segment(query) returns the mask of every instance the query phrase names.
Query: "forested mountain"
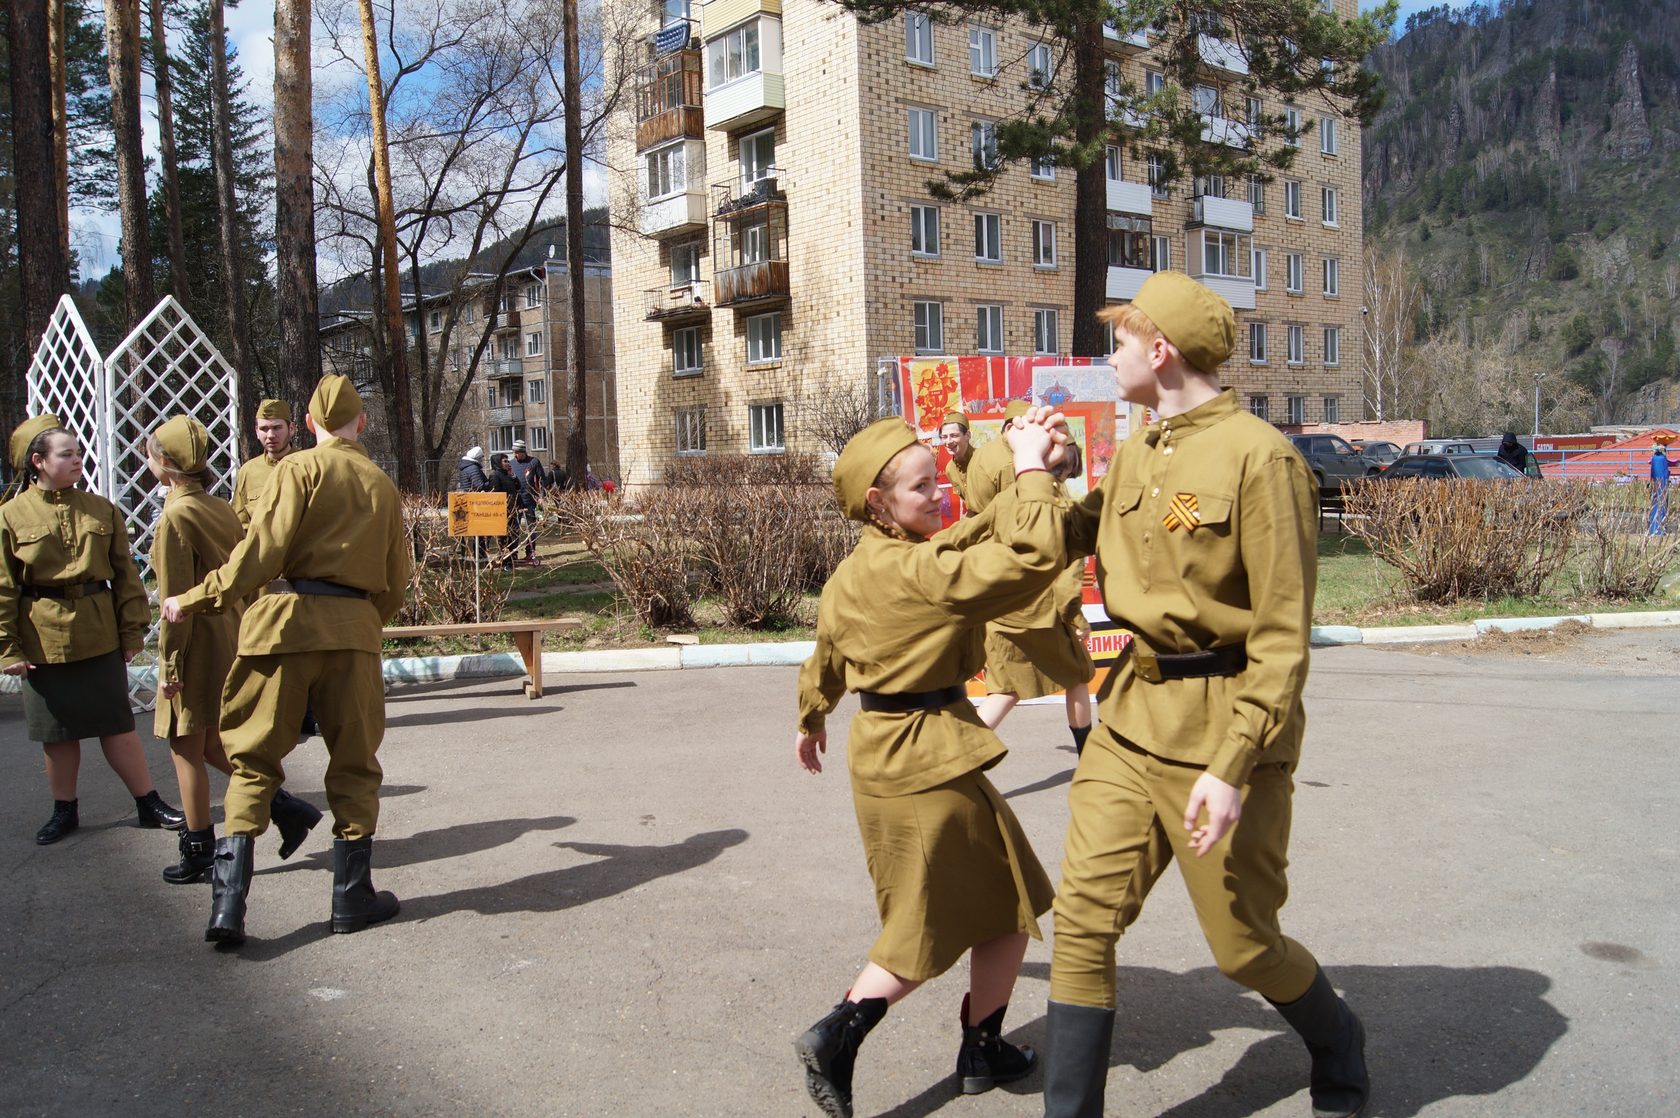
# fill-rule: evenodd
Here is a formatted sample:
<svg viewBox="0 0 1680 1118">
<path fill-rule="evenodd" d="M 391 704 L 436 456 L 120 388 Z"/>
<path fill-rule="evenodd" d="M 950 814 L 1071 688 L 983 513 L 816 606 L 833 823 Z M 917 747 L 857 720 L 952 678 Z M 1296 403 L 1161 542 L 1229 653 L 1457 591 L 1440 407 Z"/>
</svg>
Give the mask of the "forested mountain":
<svg viewBox="0 0 1680 1118">
<path fill-rule="evenodd" d="M 1680 0 L 1515 0 L 1495 7 L 1428 11 L 1410 19 L 1403 35 L 1372 56 L 1388 92 L 1387 102 L 1365 134 L 1364 171 L 1368 245 L 1379 256 L 1404 256 L 1417 288 L 1414 341 L 1447 340 L 1509 359 L 1502 424 L 1532 412 L 1532 376 L 1542 374 L 1550 429 L 1602 422 L 1671 420 L 1675 418 L 1680 275 Z"/>
</svg>

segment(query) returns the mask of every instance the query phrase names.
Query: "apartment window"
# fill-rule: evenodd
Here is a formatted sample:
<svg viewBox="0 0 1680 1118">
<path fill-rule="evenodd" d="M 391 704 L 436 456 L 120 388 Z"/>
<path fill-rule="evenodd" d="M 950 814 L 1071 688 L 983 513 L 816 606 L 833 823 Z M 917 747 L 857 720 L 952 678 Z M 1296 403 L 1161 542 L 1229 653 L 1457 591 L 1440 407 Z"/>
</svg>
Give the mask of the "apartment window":
<svg viewBox="0 0 1680 1118">
<path fill-rule="evenodd" d="M 1148 270 L 1152 268 L 1152 249 L 1151 244 L 1152 220 L 1147 217 L 1110 212 L 1106 220 L 1108 232 L 1108 264 L 1112 267 L 1123 267 Z"/>
<path fill-rule="evenodd" d="M 528 447 L 533 451 L 547 451 L 549 447 L 548 431 L 546 427 L 540 426 L 526 427 Z"/>
<path fill-rule="evenodd" d="M 981 305 L 976 307 L 976 323 L 977 352 L 985 354 L 1000 354 L 1004 351 L 1003 338 L 1003 308 L 999 305 Z"/>
<path fill-rule="evenodd" d="M 1054 181 L 1056 175 L 1054 155 L 1042 154 L 1032 156 L 1029 165 L 1030 176 L 1034 179 L 1044 181 Z"/>
<path fill-rule="evenodd" d="M 911 251 L 914 255 L 934 257 L 940 255 L 940 207 L 929 205 L 912 205 L 910 209 L 911 229 Z"/>
<path fill-rule="evenodd" d="M 1325 366 L 1337 366 L 1340 362 L 1340 334 L 1341 328 L 1337 326 L 1327 326 L 1323 328 L 1324 360 Z"/>
<path fill-rule="evenodd" d="M 1207 116 L 1221 116 L 1219 90 L 1215 86 L 1199 84 L 1193 87 L 1192 98 L 1194 110 L 1198 113 Z"/>
<path fill-rule="evenodd" d="M 1303 258 L 1301 254 L 1291 253 L 1286 255 L 1286 292 L 1292 294 L 1301 294 L 1303 290 Z"/>
<path fill-rule="evenodd" d="M 1171 239 L 1169 235 L 1152 235 L 1151 240 L 1151 268 L 1155 271 L 1164 271 L 1171 270 L 1172 266 Z"/>
<path fill-rule="evenodd" d="M 686 176 L 684 150 L 682 143 L 679 143 L 649 152 L 645 155 L 647 195 L 649 200 L 655 200 L 679 193 L 686 189 Z"/>
<path fill-rule="evenodd" d="M 679 455 L 698 455 L 706 453 L 706 407 L 680 409 L 675 412 L 676 440 L 676 450 Z"/>
<path fill-rule="evenodd" d="M 1337 145 L 1337 121 L 1334 117 L 1325 116 L 1320 118 L 1319 127 L 1322 154 L 1334 156 L 1338 154 Z"/>
<path fill-rule="evenodd" d="M 1046 43 L 1035 43 L 1029 47 L 1027 54 L 1028 87 L 1035 90 L 1046 90 L 1053 84 L 1053 61 L 1051 47 Z"/>
<path fill-rule="evenodd" d="M 782 356 L 782 326 L 780 313 L 774 313 L 747 318 L 748 364 L 778 361 Z"/>
<path fill-rule="evenodd" d="M 541 378 L 534 378 L 526 381 L 526 404 L 543 404 L 545 400 L 545 381 Z"/>
<path fill-rule="evenodd" d="M 492 384 L 487 386 L 486 406 L 493 408 L 498 407 L 498 391 L 496 385 Z"/>
<path fill-rule="evenodd" d="M 1147 176 L 1153 197 L 1160 198 L 1165 198 L 1169 196 L 1170 191 L 1167 183 L 1166 162 L 1162 156 L 1150 155 L 1147 159 Z"/>
<path fill-rule="evenodd" d="M 1326 424 L 1339 423 L 1339 397 L 1327 396 L 1323 398 L 1323 419 Z"/>
<path fill-rule="evenodd" d="M 1001 215 L 996 213 L 974 213 L 975 244 L 975 257 L 977 261 L 991 263 L 1001 263 Z"/>
<path fill-rule="evenodd" d="M 1246 101 L 1246 121 L 1249 128 L 1256 131 L 1260 129 L 1263 117 L 1263 106 L 1262 99 L 1257 96 L 1247 96 Z"/>
<path fill-rule="evenodd" d="M 1055 222 L 1036 220 L 1032 222 L 1032 238 L 1033 262 L 1035 267 L 1054 268 L 1057 263 L 1056 228 Z"/>
<path fill-rule="evenodd" d="M 1207 176 L 1195 176 L 1193 183 L 1193 197 L 1199 197 L 1210 196 L 1218 198 L 1225 198 L 1225 184 L 1223 176 L 1217 175 L 1209 175 Z"/>
<path fill-rule="evenodd" d="M 443 316 L 442 311 L 434 310 L 429 313 L 429 329 L 433 332 L 441 331 Z"/>
<path fill-rule="evenodd" d="M 1122 149 L 1116 145 L 1106 145 L 1105 154 L 1106 180 L 1114 182 L 1122 181 Z"/>
<path fill-rule="evenodd" d="M 914 303 L 914 349 L 919 354 L 938 354 L 944 352 L 943 323 L 942 303 L 929 301 Z"/>
<path fill-rule="evenodd" d="M 1164 77 L 1163 72 L 1146 69 L 1145 76 L 1144 89 L 1146 96 L 1155 96 L 1163 92 L 1164 86 Z"/>
<path fill-rule="evenodd" d="M 1327 226 L 1338 226 L 1338 192 L 1336 187 L 1325 186 L 1320 189 L 1323 214 L 1323 224 Z"/>
<path fill-rule="evenodd" d="M 759 21 L 752 20 L 731 31 L 708 42 L 706 48 L 711 87 L 716 87 L 758 71 L 760 67 Z"/>
<path fill-rule="evenodd" d="M 757 183 L 774 175 L 775 169 L 775 129 L 766 129 L 743 138 L 739 145 L 739 159 L 743 189 L 749 189 Z"/>
<path fill-rule="evenodd" d="M 1049 356 L 1059 354 L 1059 334 L 1058 311 L 1054 309 L 1035 309 L 1034 314 L 1034 354 L 1042 356 Z"/>
<path fill-rule="evenodd" d="M 519 341 L 516 335 L 505 335 L 500 340 L 500 355 L 503 360 L 517 360 L 519 356 Z"/>
<path fill-rule="evenodd" d="M 1254 214 L 1261 215 L 1265 213 L 1265 183 L 1258 175 L 1249 175 L 1247 179 L 1247 197 Z"/>
<path fill-rule="evenodd" d="M 997 128 L 994 122 L 974 122 L 971 126 L 971 155 L 975 169 L 982 170 L 995 168 L 998 163 L 997 140 Z"/>
<path fill-rule="evenodd" d="M 934 65 L 933 41 L 933 29 L 930 16 L 925 12 L 906 12 L 905 21 L 906 60 L 928 66 Z"/>
<path fill-rule="evenodd" d="M 1288 325 L 1287 330 L 1287 362 L 1291 365 L 1300 365 L 1304 363 L 1304 327 L 1300 325 Z"/>
<path fill-rule="evenodd" d="M 532 283 L 525 286 L 524 291 L 524 304 L 526 308 L 536 308 L 542 306 L 542 286 L 537 283 Z"/>
<path fill-rule="evenodd" d="M 688 285 L 700 280 L 700 258 L 701 246 L 698 241 L 672 245 L 670 252 L 670 277 L 672 287 Z"/>
<path fill-rule="evenodd" d="M 911 108 L 907 110 L 909 137 L 909 154 L 911 158 L 932 161 L 938 160 L 936 115 L 934 110 Z"/>
<path fill-rule="evenodd" d="M 1251 414 L 1263 420 L 1269 419 L 1268 397 L 1261 395 L 1255 395 L 1248 398 L 1248 409 Z"/>
<path fill-rule="evenodd" d="M 475 304 L 469 302 L 461 309 L 460 318 L 462 322 L 470 324 L 475 322 L 476 318 L 476 313 Z"/>
<path fill-rule="evenodd" d="M 1285 218 L 1300 220 L 1302 216 L 1301 205 L 1301 185 L 1299 181 L 1285 180 L 1284 185 Z"/>
<path fill-rule="evenodd" d="M 1328 257 L 1323 259 L 1323 294 L 1328 297 L 1339 296 L 1339 258 Z"/>
<path fill-rule="evenodd" d="M 976 76 L 987 78 L 995 77 L 997 69 L 997 39 L 996 32 L 989 28 L 970 26 L 969 31 L 969 46 L 971 73 Z"/>
<path fill-rule="evenodd" d="M 1305 424 L 1305 398 L 1301 396 L 1287 396 L 1286 401 L 1286 423 L 1293 425 Z"/>
<path fill-rule="evenodd" d="M 1268 253 L 1266 249 L 1254 248 L 1252 252 L 1252 274 L 1256 290 L 1263 290 L 1267 289 Z"/>
<path fill-rule="evenodd" d="M 1285 133 L 1283 141 L 1286 146 L 1299 148 L 1300 144 L 1300 136 L 1303 125 L 1302 113 L 1296 108 L 1286 106 L 1283 111 L 1285 126 Z"/>
<path fill-rule="evenodd" d="M 526 333 L 525 346 L 525 356 L 536 356 L 543 353 L 543 336 L 540 330 Z"/>
<path fill-rule="evenodd" d="M 1252 266 L 1252 250 L 1251 239 L 1247 235 L 1227 230 L 1204 228 L 1201 232 L 1202 274 L 1235 278 L 1249 278 L 1249 273 L 1243 270 L 1245 266 Z"/>
<path fill-rule="evenodd" d="M 680 376 L 699 374 L 703 369 L 703 350 L 702 327 L 694 326 L 675 330 L 672 334 L 673 375 Z"/>
<path fill-rule="evenodd" d="M 1326 84 L 1333 87 L 1336 83 L 1336 64 L 1331 58 L 1321 58 L 1320 65 L 1321 72 L 1324 76 Z M 1335 14 L 1333 4 L 1327 2 L 1326 7 L 1330 14 Z"/>
<path fill-rule="evenodd" d="M 661 6 L 662 12 L 661 27 L 668 27 L 680 22 L 691 20 L 691 0 L 662 0 Z"/>
<path fill-rule="evenodd" d="M 1104 75 L 1105 93 L 1111 110 L 1124 94 L 1124 82 L 1120 66 L 1117 61 L 1109 60 L 1104 63 Z"/>
<path fill-rule="evenodd" d="M 783 423 L 783 405 L 780 401 L 775 403 L 754 404 L 749 406 L 750 451 L 756 453 L 773 453 L 785 450 Z"/>
<path fill-rule="evenodd" d="M 1256 364 L 1267 364 L 1267 324 L 1260 322 L 1249 322 L 1250 362 Z"/>
</svg>

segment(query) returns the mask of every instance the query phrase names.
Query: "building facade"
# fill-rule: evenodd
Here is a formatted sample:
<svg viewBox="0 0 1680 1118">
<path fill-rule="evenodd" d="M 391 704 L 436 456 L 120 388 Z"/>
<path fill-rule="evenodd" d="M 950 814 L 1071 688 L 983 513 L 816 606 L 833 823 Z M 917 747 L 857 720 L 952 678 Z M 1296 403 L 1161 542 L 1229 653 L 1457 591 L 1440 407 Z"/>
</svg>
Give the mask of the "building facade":
<svg viewBox="0 0 1680 1118">
<path fill-rule="evenodd" d="M 447 481 L 461 452 L 475 444 L 489 452 L 510 451 L 515 440 L 524 441 L 534 457 L 563 460 L 571 423 L 567 392 L 570 357 L 570 271 L 564 262 L 551 262 L 510 272 L 504 281 L 500 311 L 493 304 L 493 276 L 469 276 L 455 304 L 455 321 L 446 351 L 439 348 L 452 303 L 449 293 L 437 293 L 404 301 L 409 365 L 416 367 L 424 343 L 428 362 L 444 362 L 442 408 L 451 407 L 480 340 L 489 337 L 452 430 L 453 447 L 429 468 Z M 615 375 L 611 269 L 607 264 L 585 264 L 586 427 L 592 466 L 601 477 L 618 477 L 618 388 Z M 365 314 L 343 316 L 322 328 L 323 355 L 327 370 L 350 374 L 359 385 L 373 382 L 368 324 Z M 369 452 L 389 456 L 388 439 L 376 430 Z"/>
<path fill-rule="evenodd" d="M 675 455 L 819 451 L 812 415 L 867 385 L 881 357 L 910 354 L 1067 355 L 1072 338 L 1074 175 L 1051 164 L 1011 165 L 988 194 L 961 203 L 935 199 L 927 184 L 993 156 L 997 122 L 1020 114 L 1031 89 L 1072 64 L 1064 45 L 1010 22 L 933 23 L 919 13 L 868 26 L 824 0 L 667 0 L 648 5 L 646 59 L 630 106 L 612 134 L 609 165 L 634 170 L 613 182 L 614 260 L 623 297 L 615 310 L 621 383 L 627 394 L 621 432 L 625 480 L 650 483 Z M 1238 85 L 1247 68 L 1240 51 L 1213 35 L 1202 35 L 1202 78 L 1194 92 L 1209 142 L 1243 143 L 1251 118 L 1283 112 L 1306 129 L 1294 167 L 1269 182 L 1205 179 L 1156 188 L 1154 168 L 1116 146 L 1107 152 L 1108 300 L 1124 302 L 1155 269 L 1184 270 L 1222 293 L 1237 312 L 1240 342 L 1221 375 L 1253 412 L 1281 425 L 1358 420 L 1361 407 L 1359 129 L 1321 103 L 1283 106 L 1250 101 Z M 1123 35 L 1111 28 L 1104 37 L 1111 80 L 1149 90 L 1159 82 L 1147 34 Z"/>
</svg>

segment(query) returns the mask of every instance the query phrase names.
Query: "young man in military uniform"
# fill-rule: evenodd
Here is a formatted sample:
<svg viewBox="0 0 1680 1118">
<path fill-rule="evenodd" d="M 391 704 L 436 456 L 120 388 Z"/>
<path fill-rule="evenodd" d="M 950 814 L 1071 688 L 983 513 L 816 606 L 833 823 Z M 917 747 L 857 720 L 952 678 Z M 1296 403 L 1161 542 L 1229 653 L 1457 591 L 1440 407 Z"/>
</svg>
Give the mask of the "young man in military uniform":
<svg viewBox="0 0 1680 1118">
<path fill-rule="evenodd" d="M 966 473 L 974 454 L 970 434 L 970 422 L 962 411 L 951 411 L 942 418 L 940 430 L 942 444 L 950 455 L 945 468 L 945 474 L 957 496 L 963 501 L 966 508 L 968 502 Z"/>
<path fill-rule="evenodd" d="M 306 704 L 315 708 L 330 759 L 324 782 L 334 819 L 332 931 L 352 932 L 396 914 L 397 898 L 372 888 L 371 857 L 382 771 L 375 756 L 385 728 L 380 629 L 401 607 L 411 567 L 399 496 L 390 479 L 371 462 L 358 439 L 368 423 L 361 400 L 346 377 L 324 376 L 309 403 L 308 422 L 318 445 L 287 456 L 251 507 L 252 528 L 227 561 L 192 590 L 163 602 L 164 616 L 173 622 L 198 609 L 219 608 L 281 578 L 285 590 L 263 595 L 248 607 L 241 626 L 238 651 L 224 691 L 221 734 L 233 771 L 225 799 L 225 835 L 217 843 L 212 876 L 212 910 L 205 936 L 210 942 L 241 943 L 252 870 L 252 841 L 269 825 L 269 800 L 283 778 L 282 762 L 298 741 L 295 730 Z"/>
<path fill-rule="evenodd" d="M 251 523 L 250 506 L 266 487 L 278 466 L 292 451 L 291 443 L 295 429 L 290 405 L 278 400 L 266 399 L 259 402 L 255 419 L 255 433 L 264 453 L 243 463 L 238 469 L 231 503 L 244 529 L 248 530 Z"/>
<path fill-rule="evenodd" d="M 967 466 L 965 481 L 966 487 L 964 499 L 972 516 L 983 512 L 1001 492 L 1013 486 L 1014 480 L 1012 457 L 1007 442 L 1002 436 L 1014 420 L 1025 415 L 1029 406 L 1026 401 L 1017 400 L 1011 402 L 1005 409 L 1003 426 L 998 437 L 974 452 Z"/>
<path fill-rule="evenodd" d="M 1316 568 L 1316 493 L 1306 464 L 1277 430 L 1243 410 L 1215 374 L 1235 343 L 1235 320 L 1226 300 L 1180 273 L 1152 275 L 1132 302 L 1103 312 L 1116 331 L 1110 360 L 1122 399 L 1152 409 L 1159 420 L 1125 440 L 1100 488 L 1070 511 L 1069 553 L 1097 555 L 1099 582 L 1108 613 L 1135 638 L 1099 694 L 1099 717 L 1071 784 L 1069 821 L 1055 920 L 1045 1099 L 1046 1118 L 1098 1118 L 1102 1113 L 1115 1006 L 1115 944 L 1170 861 L 1176 860 L 1219 970 L 1266 997 L 1303 1038 L 1311 1056 L 1310 1095 L 1315 1116 L 1355 1115 L 1368 1097 L 1363 1028 L 1306 949 L 1280 932 L 1293 783 L 1304 727 L 1303 693 Z"/>
</svg>

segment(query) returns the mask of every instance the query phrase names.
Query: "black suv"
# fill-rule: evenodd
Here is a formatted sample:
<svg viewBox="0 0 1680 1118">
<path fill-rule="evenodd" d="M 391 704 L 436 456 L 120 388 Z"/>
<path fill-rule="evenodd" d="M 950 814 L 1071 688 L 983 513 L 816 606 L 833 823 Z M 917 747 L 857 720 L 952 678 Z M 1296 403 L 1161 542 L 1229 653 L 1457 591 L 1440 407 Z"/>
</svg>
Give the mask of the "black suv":
<svg viewBox="0 0 1680 1118">
<path fill-rule="evenodd" d="M 1377 476 L 1383 469 L 1379 462 L 1362 454 L 1339 436 L 1325 434 L 1288 435 L 1289 440 L 1306 461 L 1313 474 L 1321 493 L 1338 493 L 1346 482 Z"/>
</svg>

